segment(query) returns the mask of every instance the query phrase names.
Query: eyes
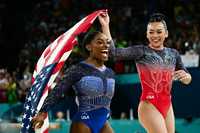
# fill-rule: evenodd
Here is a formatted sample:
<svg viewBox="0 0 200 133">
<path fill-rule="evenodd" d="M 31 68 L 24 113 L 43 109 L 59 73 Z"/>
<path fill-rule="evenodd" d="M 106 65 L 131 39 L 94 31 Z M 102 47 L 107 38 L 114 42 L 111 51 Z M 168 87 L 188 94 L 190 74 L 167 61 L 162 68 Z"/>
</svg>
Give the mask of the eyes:
<svg viewBox="0 0 200 133">
<path fill-rule="evenodd" d="M 110 44 L 111 42 L 112 41 L 104 40 L 97 40 L 96 43 L 97 45 Z"/>
<path fill-rule="evenodd" d="M 155 33 L 160 34 L 164 32 L 161 30 L 157 30 L 159 31 L 149 31 L 149 34 L 154 34 Z"/>
</svg>

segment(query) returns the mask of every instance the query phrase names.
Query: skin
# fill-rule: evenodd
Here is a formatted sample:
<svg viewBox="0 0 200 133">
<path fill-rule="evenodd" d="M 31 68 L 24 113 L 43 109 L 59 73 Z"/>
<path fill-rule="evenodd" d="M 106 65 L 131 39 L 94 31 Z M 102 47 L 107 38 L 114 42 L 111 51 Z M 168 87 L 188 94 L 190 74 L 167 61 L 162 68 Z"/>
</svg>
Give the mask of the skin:
<svg viewBox="0 0 200 133">
<path fill-rule="evenodd" d="M 86 60 L 86 62 L 94 65 L 98 68 L 99 67 L 100 67 L 104 66 L 104 62 L 108 60 L 108 54 L 109 46 L 107 36 L 105 34 L 101 33 L 102 34 L 98 34 L 94 39 L 94 40 L 91 41 L 91 43 L 86 45 L 87 50 L 90 51 L 90 55 L 89 56 Z"/>
<path fill-rule="evenodd" d="M 172 104 L 170 107 L 167 114 L 166 118 L 164 118 L 161 114 L 150 102 L 146 101 L 141 101 L 139 104 L 138 110 L 138 114 L 139 120 L 141 124 L 146 130 L 149 133 L 175 133 L 175 122 L 173 109 Z M 164 42 L 165 40 L 168 36 L 168 32 L 163 23 L 161 22 L 153 22 L 148 24 L 147 29 L 146 36 L 149 42 L 149 47 L 156 50 L 162 50 L 164 47 Z M 191 81 L 191 75 L 183 70 L 177 70 L 179 71 L 175 71 L 173 75 L 174 79 L 178 79 L 180 81 L 184 84 L 189 84 Z"/>
<path fill-rule="evenodd" d="M 174 115 L 172 104 L 169 109 L 169 110 L 165 119 L 163 117 L 160 113 L 152 104 L 147 101 L 141 101 L 139 104 L 138 110 L 139 120 L 141 124 L 146 129 L 148 133 L 175 133 L 175 129 L 174 122 L 175 124 Z M 156 50 L 162 50 L 164 47 L 164 42 L 165 40 L 168 36 L 168 32 L 166 28 L 162 22 L 151 22 L 153 23 L 149 23 L 147 27 L 146 36 L 149 42 L 149 47 Z M 99 19 L 99 20 L 102 26 L 103 24 L 102 30 L 103 32 L 108 38 L 110 40 L 112 39 L 109 28 L 109 17 L 107 12 L 105 12 Z M 191 75 L 183 70 L 177 70 L 179 71 L 175 71 L 173 75 L 174 79 L 176 79 L 180 81 L 184 84 L 189 84 L 191 81 Z"/>
<path fill-rule="evenodd" d="M 173 108 L 174 107 L 170 106 L 169 110 L 165 119 L 163 117 L 160 113 L 152 104 L 147 101 L 141 101 L 139 104 L 138 110 L 139 120 L 142 126 L 146 129 L 148 133 L 173 133 L 175 132 L 175 128 L 174 123 L 175 123 L 174 119 L 174 115 Z M 151 22 L 153 23 L 149 23 L 147 27 L 146 36 L 149 42 L 149 47 L 156 50 L 162 50 L 164 47 L 164 42 L 165 40 L 168 36 L 168 32 L 166 28 L 162 22 Z M 191 75 L 183 70 L 177 70 L 179 71 L 175 71 L 173 75 L 174 79 L 176 79 L 180 81 L 184 84 L 189 84 L 191 81 Z M 102 27 L 103 32 L 107 35 L 108 39 L 112 39 L 109 29 L 109 17 L 107 12 L 104 14 L 103 15 L 104 18 L 101 22 L 101 18 L 99 18 L 100 20 L 101 25 L 104 25 L 103 29 Z"/>
<path fill-rule="evenodd" d="M 108 14 L 107 16 L 106 12 L 102 12 L 102 14 L 98 17 L 101 25 L 102 25 L 102 29 L 103 33 L 100 33 L 96 35 L 92 41 L 88 44 L 86 44 L 86 48 L 89 52 L 89 57 L 84 61 L 86 62 L 93 65 L 97 68 L 103 67 L 104 66 L 104 62 L 108 60 L 108 57 L 109 41 L 111 37 L 109 34 L 110 34 L 109 27 L 109 18 L 107 18 Z M 81 122 L 73 122 L 70 128 L 70 133 L 91 133 L 91 131 L 89 127 L 85 124 Z M 33 118 L 32 123 L 32 127 L 36 129 L 41 128 L 44 122 L 45 116 L 46 118 L 46 113 L 39 113 Z M 100 132 L 101 133 L 114 133 L 108 121 L 107 120 Z"/>
</svg>

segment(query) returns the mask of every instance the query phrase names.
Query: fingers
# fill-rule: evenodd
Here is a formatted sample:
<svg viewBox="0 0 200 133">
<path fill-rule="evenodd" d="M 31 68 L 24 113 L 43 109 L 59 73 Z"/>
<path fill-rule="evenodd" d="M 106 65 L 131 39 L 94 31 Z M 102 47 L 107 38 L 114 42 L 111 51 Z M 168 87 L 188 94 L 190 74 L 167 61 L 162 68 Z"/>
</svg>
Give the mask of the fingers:
<svg viewBox="0 0 200 133">
<path fill-rule="evenodd" d="M 45 121 L 35 121 L 32 126 L 32 128 L 36 129 L 41 128 L 44 122 Z"/>
<path fill-rule="evenodd" d="M 34 117 L 33 118 L 31 122 L 32 124 L 32 128 L 37 128 L 35 129 L 40 128 L 41 128 L 44 122 L 45 117 L 45 113 L 39 113 Z"/>
<path fill-rule="evenodd" d="M 177 70 L 179 71 L 175 71 L 173 77 L 175 80 L 181 80 L 181 81 L 187 78 L 188 76 L 188 74 L 183 70 Z"/>
<path fill-rule="evenodd" d="M 181 76 L 179 80 L 182 81 L 188 78 L 188 74 L 183 75 L 182 78 Z"/>
<path fill-rule="evenodd" d="M 106 9 L 107 10 L 102 10 L 101 14 L 99 15 L 102 17 L 107 17 L 108 15 L 108 10 Z"/>
<path fill-rule="evenodd" d="M 104 14 L 108 14 L 108 10 L 106 9 L 104 10 L 102 10 L 101 13 Z"/>
<path fill-rule="evenodd" d="M 106 13 L 102 13 L 98 16 L 101 18 L 105 18 L 108 17 L 108 14 Z"/>
<path fill-rule="evenodd" d="M 32 128 L 36 129 L 41 128 L 44 122 L 43 120 L 33 120 L 32 123 Z"/>
<path fill-rule="evenodd" d="M 37 123 L 36 122 L 35 129 L 41 128 L 44 122 L 45 121 L 41 121 Z"/>
</svg>

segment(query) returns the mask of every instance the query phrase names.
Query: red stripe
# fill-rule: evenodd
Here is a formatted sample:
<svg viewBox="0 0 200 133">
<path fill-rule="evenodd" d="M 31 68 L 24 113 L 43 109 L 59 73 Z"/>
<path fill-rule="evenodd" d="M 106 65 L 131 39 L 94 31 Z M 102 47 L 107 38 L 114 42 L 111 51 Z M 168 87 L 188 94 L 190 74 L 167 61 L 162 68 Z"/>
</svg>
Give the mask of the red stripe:
<svg viewBox="0 0 200 133">
<path fill-rule="evenodd" d="M 51 86 L 46 86 L 44 90 L 43 91 L 42 97 L 46 92 L 48 92 L 50 88 L 50 87 Z"/>
<path fill-rule="evenodd" d="M 48 54 L 49 56 L 49 54 L 51 50 L 50 49 L 50 45 L 45 49 L 44 54 L 44 59 Z"/>
<path fill-rule="evenodd" d="M 65 60 L 63 60 L 61 61 L 62 56 L 67 52 L 73 49 L 74 45 L 77 43 L 76 36 L 77 35 L 83 32 L 87 32 L 86 31 L 91 25 L 98 15 L 99 13 L 103 11 L 104 10 L 100 10 L 95 12 L 94 12 L 86 17 L 84 21 L 77 27 L 73 33 L 70 32 L 68 35 L 71 34 L 71 36 L 65 41 L 67 42 L 62 42 L 66 39 L 64 37 L 68 36 L 65 34 L 66 32 L 60 36 L 59 37 L 56 41 L 55 39 L 56 42 L 51 43 L 45 50 L 40 58 L 43 60 L 45 60 L 45 62 L 44 66 L 39 66 L 42 67 L 42 68 L 46 66 L 46 64 L 51 57 L 53 52 L 60 43 L 65 43 L 62 48 L 58 52 L 53 60 L 53 62 L 50 62 L 47 64 L 52 63 L 57 63 L 53 70 L 51 74 L 51 76 L 59 72 L 63 66 L 65 62 Z M 44 94 L 48 92 L 51 88 L 51 84 L 49 85 L 47 84 L 43 91 L 43 93 L 42 98 L 44 95 Z M 37 65 L 39 64 L 36 64 L 35 70 L 37 73 L 38 75 L 37 69 Z M 48 128 L 43 132 L 44 133 L 48 133 Z M 52 47 L 53 44 L 56 45 L 54 48 L 53 50 Z M 32 79 L 34 82 L 34 77 Z M 54 44 L 55 43 L 57 44 Z"/>
<path fill-rule="evenodd" d="M 42 133 L 48 133 L 48 129 L 47 129 Z"/>
<path fill-rule="evenodd" d="M 63 66 L 65 62 L 63 61 L 61 62 L 59 62 L 54 69 L 52 73 L 53 74 L 57 73 L 62 67 Z"/>
<path fill-rule="evenodd" d="M 71 36 L 65 43 L 65 44 L 57 54 L 54 60 L 53 59 L 53 63 L 55 63 L 59 61 L 63 54 L 67 51 L 72 50 L 74 44 L 71 42 L 74 40 L 74 36 L 73 39 Z"/>
</svg>

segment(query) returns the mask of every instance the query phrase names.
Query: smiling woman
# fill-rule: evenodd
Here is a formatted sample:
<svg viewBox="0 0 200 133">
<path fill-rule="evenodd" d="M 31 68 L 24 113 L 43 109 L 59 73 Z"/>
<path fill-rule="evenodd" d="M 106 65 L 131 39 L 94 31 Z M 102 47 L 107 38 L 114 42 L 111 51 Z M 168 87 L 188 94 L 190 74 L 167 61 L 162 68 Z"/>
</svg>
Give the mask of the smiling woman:
<svg viewBox="0 0 200 133">
<path fill-rule="evenodd" d="M 46 112 L 56 104 L 63 95 L 67 95 L 73 89 L 77 95 L 78 103 L 78 110 L 72 119 L 71 130 L 70 128 L 70 133 L 114 133 L 108 121 L 110 114 L 110 106 L 111 100 L 114 94 L 114 86 L 115 82 L 114 77 L 114 72 L 109 68 L 104 65 L 104 62 L 108 60 L 108 55 L 109 43 L 108 43 L 111 37 L 109 29 L 109 21 L 108 16 L 106 11 L 104 15 L 99 16 L 99 20 L 101 24 L 103 32 L 96 31 L 94 32 L 88 33 L 85 37 L 82 45 L 84 50 L 88 53 L 88 57 L 83 61 L 79 62 L 80 63 L 74 65 L 67 69 L 61 82 L 53 89 L 45 100 L 43 105 L 39 113 L 33 118 L 32 122 L 34 128 L 40 128 L 43 124 Z"/>
<path fill-rule="evenodd" d="M 106 35 L 100 32 L 96 31 L 96 32 L 89 33 L 85 39 L 84 38 L 83 45 L 83 49 L 85 49 L 89 55 L 89 56 L 86 60 L 86 62 L 90 62 L 94 64 L 96 64 L 97 67 L 99 67 L 103 66 L 104 62 L 108 60 L 109 41 L 109 40 Z M 91 38 L 94 38 L 92 41 Z"/>
<path fill-rule="evenodd" d="M 184 84 L 189 84 L 191 81 L 191 76 L 184 66 L 182 62 L 181 58 L 178 52 L 174 49 L 168 48 L 164 46 L 164 41 L 168 36 L 168 32 L 166 23 L 162 14 L 156 13 L 151 16 L 147 26 L 146 36 L 149 42 L 148 46 L 141 45 L 124 48 L 117 48 L 113 45 L 111 45 L 111 52 L 112 56 L 116 59 L 125 60 L 135 60 L 137 67 L 142 86 L 142 94 L 140 98 L 140 101 L 138 109 L 138 117 L 141 124 L 146 130 L 149 133 L 175 133 L 175 123 L 173 110 L 171 102 L 171 93 L 170 95 L 173 80 L 177 79 Z"/>
</svg>

